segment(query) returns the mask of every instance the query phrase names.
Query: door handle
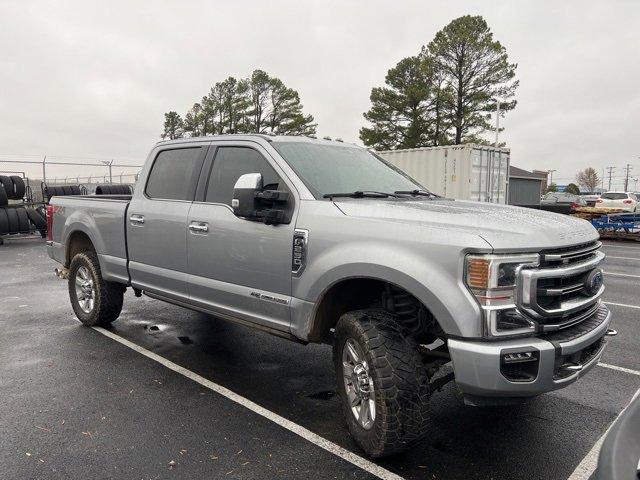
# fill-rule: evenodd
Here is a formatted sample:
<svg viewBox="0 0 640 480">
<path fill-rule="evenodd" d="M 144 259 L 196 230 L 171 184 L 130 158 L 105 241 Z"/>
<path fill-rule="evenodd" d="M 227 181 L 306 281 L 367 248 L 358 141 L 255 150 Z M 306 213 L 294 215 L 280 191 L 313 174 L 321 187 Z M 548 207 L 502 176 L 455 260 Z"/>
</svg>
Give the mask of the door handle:
<svg viewBox="0 0 640 480">
<path fill-rule="evenodd" d="M 131 225 L 136 226 L 140 226 L 144 225 L 145 221 L 144 215 L 135 214 L 131 214 L 133 215 L 130 215 L 130 221 Z"/>
<path fill-rule="evenodd" d="M 189 225 L 189 229 L 192 233 L 197 234 L 204 234 L 208 233 L 209 230 L 208 223 L 202 222 L 191 222 Z"/>
</svg>

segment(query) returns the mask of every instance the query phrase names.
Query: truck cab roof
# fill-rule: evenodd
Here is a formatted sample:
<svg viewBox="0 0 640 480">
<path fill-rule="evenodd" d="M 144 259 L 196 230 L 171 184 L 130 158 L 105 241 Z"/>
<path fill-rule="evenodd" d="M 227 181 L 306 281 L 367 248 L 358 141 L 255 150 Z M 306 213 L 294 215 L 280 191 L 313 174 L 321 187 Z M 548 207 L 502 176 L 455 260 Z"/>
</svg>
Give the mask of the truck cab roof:
<svg viewBox="0 0 640 480">
<path fill-rule="evenodd" d="M 270 143 L 275 142 L 301 142 L 321 144 L 331 144 L 358 147 L 354 144 L 338 140 L 320 139 L 312 137 L 299 135 L 279 135 L 257 134 L 223 134 L 221 135 L 213 135 L 193 137 L 186 137 L 170 140 L 164 140 L 157 142 L 157 145 L 177 144 L 198 142 L 207 141 L 234 140 L 253 140 L 260 139 Z"/>
</svg>

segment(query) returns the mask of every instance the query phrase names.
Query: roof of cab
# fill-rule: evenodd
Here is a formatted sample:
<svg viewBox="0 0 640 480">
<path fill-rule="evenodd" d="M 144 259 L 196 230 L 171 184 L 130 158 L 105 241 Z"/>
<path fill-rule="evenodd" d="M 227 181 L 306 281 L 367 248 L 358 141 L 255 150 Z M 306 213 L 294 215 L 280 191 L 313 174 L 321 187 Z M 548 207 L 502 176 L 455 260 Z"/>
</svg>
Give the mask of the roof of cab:
<svg viewBox="0 0 640 480">
<path fill-rule="evenodd" d="M 341 140 L 333 140 L 321 139 L 305 136 L 274 135 L 260 134 L 224 134 L 218 135 L 191 137 L 185 137 L 172 140 L 164 140 L 157 142 L 157 145 L 188 143 L 207 141 L 224 140 L 234 139 L 241 140 L 254 140 L 258 138 L 268 142 L 301 142 L 323 144 L 336 144 L 346 146 L 357 146 L 354 144 L 348 143 Z"/>
</svg>

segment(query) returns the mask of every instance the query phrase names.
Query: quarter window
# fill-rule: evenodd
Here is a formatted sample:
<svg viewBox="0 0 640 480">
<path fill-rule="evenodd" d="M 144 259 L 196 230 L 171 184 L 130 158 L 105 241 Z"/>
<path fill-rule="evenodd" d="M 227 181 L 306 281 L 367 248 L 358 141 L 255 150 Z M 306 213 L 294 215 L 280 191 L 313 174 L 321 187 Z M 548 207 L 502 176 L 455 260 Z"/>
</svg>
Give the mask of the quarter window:
<svg viewBox="0 0 640 480">
<path fill-rule="evenodd" d="M 231 205 L 234 186 L 241 175 L 249 173 L 262 173 L 264 187 L 274 190 L 279 188 L 287 189 L 276 172 L 262 155 L 252 148 L 242 147 L 220 147 L 216 154 L 208 183 L 205 201 L 211 203 L 219 203 Z"/>
<path fill-rule="evenodd" d="M 146 188 L 146 193 L 149 197 L 157 199 L 186 200 L 193 201 L 195 186 L 202 164 L 202 147 L 161 151 L 157 156 L 150 172 Z"/>
</svg>

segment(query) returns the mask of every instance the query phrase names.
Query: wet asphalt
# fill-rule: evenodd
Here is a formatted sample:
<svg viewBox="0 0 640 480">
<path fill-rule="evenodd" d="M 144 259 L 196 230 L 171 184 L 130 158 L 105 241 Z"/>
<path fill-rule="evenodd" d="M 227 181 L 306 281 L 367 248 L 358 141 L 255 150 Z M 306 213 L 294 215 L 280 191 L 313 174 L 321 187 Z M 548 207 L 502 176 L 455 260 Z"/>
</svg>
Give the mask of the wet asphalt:
<svg viewBox="0 0 640 480">
<path fill-rule="evenodd" d="M 373 478 L 370 474 L 218 394 L 91 329 L 79 325 L 68 302 L 66 283 L 53 277 L 54 262 L 47 257 L 42 239 L 27 238 L 7 240 L 0 248 L 0 479 L 44 478 L 308 478 Z M 452 383 L 432 396 L 432 421 L 428 437 L 408 453 L 374 462 L 407 479 L 443 478 L 566 479 L 640 387 L 640 376 L 597 366 L 580 381 L 561 391 L 545 394 L 516 407 L 478 408 L 465 406 Z M 121 317 L 113 325 L 110 331 L 227 388 L 357 454 L 363 455 L 348 435 L 336 394 L 330 347 L 318 345 L 302 346 L 264 333 L 144 297 L 139 299 L 128 292 Z M 621 333 L 610 341 L 602 362 L 640 371 L 640 309 L 613 305 L 613 327 Z M 605 242 L 605 272 L 640 276 L 640 244 Z M 606 302 L 640 306 L 640 277 L 607 276 Z"/>
</svg>

